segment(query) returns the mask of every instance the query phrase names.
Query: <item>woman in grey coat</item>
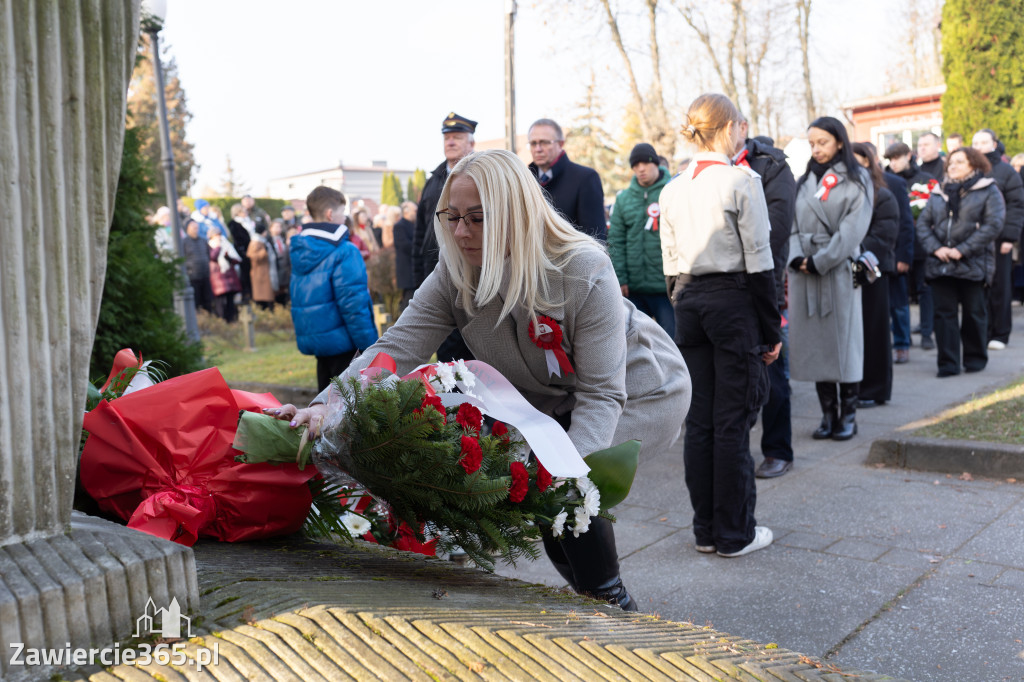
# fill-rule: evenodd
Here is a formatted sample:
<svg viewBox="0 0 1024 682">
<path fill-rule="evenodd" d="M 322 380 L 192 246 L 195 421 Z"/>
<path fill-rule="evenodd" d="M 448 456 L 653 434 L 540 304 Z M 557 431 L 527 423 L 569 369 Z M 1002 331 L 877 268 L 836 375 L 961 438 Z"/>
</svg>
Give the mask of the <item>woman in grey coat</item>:
<svg viewBox="0 0 1024 682">
<path fill-rule="evenodd" d="M 863 328 L 860 290 L 853 286 L 852 263 L 869 228 L 873 211 L 873 186 L 866 173 L 856 162 L 844 126 L 834 117 L 820 117 L 809 126 L 808 135 L 812 156 L 805 173 L 798 181 L 794 224 L 790 242 L 789 320 L 791 371 L 794 380 L 815 382 L 823 414 L 822 421 L 812 438 L 846 440 L 856 433 L 855 415 L 863 366 Z"/>
<path fill-rule="evenodd" d="M 631 439 L 643 440 L 641 455 L 667 450 L 678 437 L 690 402 L 690 377 L 679 350 L 660 326 L 622 297 L 619 282 L 603 245 L 577 230 L 549 206 L 535 178 L 519 158 L 505 150 L 490 150 L 466 156 L 453 168 L 440 195 L 434 229 L 441 247 L 439 264 L 421 286 L 397 323 L 348 367 L 342 379 L 366 367 L 381 351 L 394 357 L 400 376 L 429 361 L 432 353 L 454 328 L 460 330 L 472 355 L 501 372 L 536 409 L 551 416 L 562 425 L 582 456 Z M 543 544 L 554 566 L 574 589 L 631 610 L 638 608 L 620 579 L 613 528 L 605 519 L 594 518 L 587 533 L 557 541 L 546 534 Z M 561 345 L 573 372 L 551 371 L 544 348 L 530 338 L 539 321 L 562 328 Z M 277 417 L 315 425 L 326 412 L 322 393 L 309 408 L 296 411 L 292 405 L 274 411 Z"/>
<path fill-rule="evenodd" d="M 987 342 L 988 314 L 984 286 L 994 263 L 995 241 L 1001 233 L 1006 213 L 1004 199 L 993 179 L 984 176 L 991 167 L 985 155 L 973 148 L 962 147 L 950 154 L 947 160 L 947 183 L 933 191 L 917 222 L 917 234 L 926 254 L 925 276 L 932 288 L 935 307 L 935 331 L 939 378 L 960 374 L 961 340 L 963 345 L 963 367 L 966 372 L 979 372 L 987 365 Z M 957 325 L 958 307 L 962 308 L 962 323 Z"/>
</svg>

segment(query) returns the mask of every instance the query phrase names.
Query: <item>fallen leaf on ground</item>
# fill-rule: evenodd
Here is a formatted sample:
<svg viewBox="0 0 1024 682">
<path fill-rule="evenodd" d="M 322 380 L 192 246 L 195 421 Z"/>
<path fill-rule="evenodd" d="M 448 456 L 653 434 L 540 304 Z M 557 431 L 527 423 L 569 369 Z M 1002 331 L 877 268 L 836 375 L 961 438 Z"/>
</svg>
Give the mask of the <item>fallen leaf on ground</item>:
<svg viewBox="0 0 1024 682">
<path fill-rule="evenodd" d="M 959 477 L 960 480 L 967 481 L 973 481 L 973 476 L 968 472 L 963 472 Z"/>
</svg>

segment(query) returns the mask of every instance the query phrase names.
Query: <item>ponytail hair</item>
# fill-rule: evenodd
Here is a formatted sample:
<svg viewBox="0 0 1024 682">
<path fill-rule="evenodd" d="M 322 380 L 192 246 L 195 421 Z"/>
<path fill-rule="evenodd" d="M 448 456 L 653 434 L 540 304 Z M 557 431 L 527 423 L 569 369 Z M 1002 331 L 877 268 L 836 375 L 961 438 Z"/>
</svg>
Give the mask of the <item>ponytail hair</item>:
<svg viewBox="0 0 1024 682">
<path fill-rule="evenodd" d="M 742 119 L 740 112 L 730 99 L 723 94 L 707 93 L 701 95 L 691 103 L 684 118 L 681 134 L 688 141 L 697 146 L 700 151 L 717 151 L 731 155 L 732 151 L 730 141 L 726 136 L 729 123 L 739 124 Z"/>
</svg>

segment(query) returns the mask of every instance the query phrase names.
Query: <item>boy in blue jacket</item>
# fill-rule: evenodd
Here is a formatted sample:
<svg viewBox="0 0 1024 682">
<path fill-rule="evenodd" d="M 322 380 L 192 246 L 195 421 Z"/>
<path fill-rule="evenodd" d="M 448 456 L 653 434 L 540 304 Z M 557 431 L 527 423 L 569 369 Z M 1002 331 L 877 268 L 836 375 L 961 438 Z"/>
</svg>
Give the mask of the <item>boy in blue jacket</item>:
<svg viewBox="0 0 1024 682">
<path fill-rule="evenodd" d="M 347 368 L 357 351 L 363 351 L 378 339 L 364 261 L 357 247 L 352 244 L 344 219 L 345 197 L 340 191 L 320 185 L 307 196 L 307 209 L 313 220 L 291 239 L 290 256 L 292 269 L 290 283 L 291 311 L 299 352 L 317 357 L 318 391 L 324 390 L 332 379 Z"/>
</svg>

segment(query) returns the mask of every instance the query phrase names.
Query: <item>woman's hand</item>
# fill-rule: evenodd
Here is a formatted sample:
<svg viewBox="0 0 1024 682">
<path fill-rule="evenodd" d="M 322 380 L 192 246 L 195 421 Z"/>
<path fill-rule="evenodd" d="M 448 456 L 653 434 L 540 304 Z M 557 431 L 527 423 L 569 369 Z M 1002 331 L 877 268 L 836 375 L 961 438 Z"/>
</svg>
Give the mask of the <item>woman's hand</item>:
<svg viewBox="0 0 1024 682">
<path fill-rule="evenodd" d="M 290 403 L 277 408 L 264 408 L 263 413 L 280 420 L 290 421 L 290 427 L 295 428 L 304 424 L 309 424 L 309 436 L 311 440 L 319 435 L 329 408 L 324 404 L 316 404 L 300 409 Z"/>
<path fill-rule="evenodd" d="M 947 256 L 948 254 L 949 259 L 957 261 L 961 260 L 963 256 L 959 250 L 955 248 L 949 248 Z"/>
<path fill-rule="evenodd" d="M 763 353 L 762 358 L 766 365 L 770 365 L 779 358 L 780 353 L 782 345 L 782 343 L 780 342 L 773 347 L 771 351 Z"/>
<path fill-rule="evenodd" d="M 934 251 L 933 254 L 937 259 L 944 263 L 948 263 L 950 259 L 949 252 L 952 250 L 948 247 L 942 246 Z"/>
</svg>

